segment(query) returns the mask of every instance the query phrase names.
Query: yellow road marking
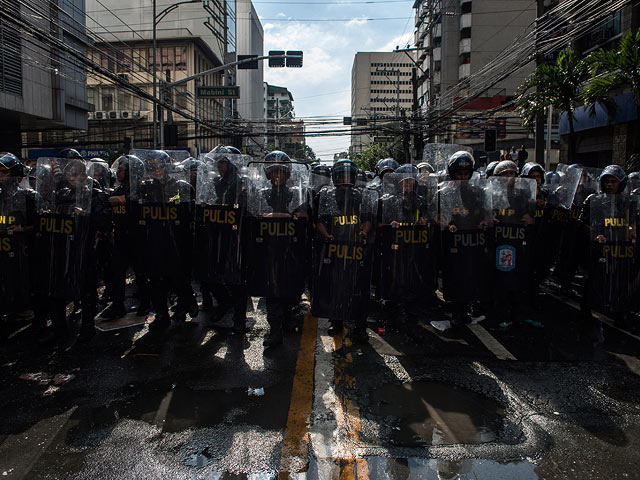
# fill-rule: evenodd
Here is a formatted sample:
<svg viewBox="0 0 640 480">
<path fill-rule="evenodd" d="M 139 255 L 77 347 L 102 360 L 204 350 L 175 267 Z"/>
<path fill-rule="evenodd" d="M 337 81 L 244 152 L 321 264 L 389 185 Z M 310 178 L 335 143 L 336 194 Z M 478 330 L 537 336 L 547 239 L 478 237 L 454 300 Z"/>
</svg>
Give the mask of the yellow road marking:
<svg viewBox="0 0 640 480">
<path fill-rule="evenodd" d="M 346 444 L 343 448 L 338 461 L 340 468 L 340 480 L 365 480 L 369 478 L 367 460 L 357 456 L 357 450 L 360 446 L 361 419 L 359 408 L 344 392 L 344 388 L 355 391 L 356 379 L 346 373 L 346 369 L 352 362 L 352 353 L 347 353 L 342 361 L 338 356 L 334 361 L 336 393 L 342 404 L 343 418 L 343 430 L 347 433 Z M 343 347 L 341 335 L 334 335 L 334 345 L 336 351 Z M 345 342 L 346 347 L 351 347 L 351 341 L 347 338 Z M 341 385 L 343 389 L 338 390 Z"/>
<path fill-rule="evenodd" d="M 315 351 L 317 332 L 317 319 L 308 312 L 305 317 L 296 366 L 287 423 L 285 429 L 282 447 L 279 478 L 288 478 L 288 473 L 294 473 L 306 471 L 309 463 L 309 426 L 312 406 L 314 381 Z"/>
</svg>

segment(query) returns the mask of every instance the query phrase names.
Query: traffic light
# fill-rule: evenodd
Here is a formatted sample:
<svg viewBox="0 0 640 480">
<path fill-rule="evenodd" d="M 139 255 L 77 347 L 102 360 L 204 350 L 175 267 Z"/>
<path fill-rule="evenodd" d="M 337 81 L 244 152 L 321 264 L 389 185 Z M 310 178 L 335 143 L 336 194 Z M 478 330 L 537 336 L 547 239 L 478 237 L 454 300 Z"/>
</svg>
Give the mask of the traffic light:
<svg viewBox="0 0 640 480">
<path fill-rule="evenodd" d="M 491 152 L 496 151 L 497 147 L 497 129 L 488 129 L 484 131 L 484 148 L 485 152 Z"/>
<path fill-rule="evenodd" d="M 164 124 L 164 142 L 166 147 L 173 147 L 177 146 L 178 141 L 177 136 L 177 124 Z"/>
<path fill-rule="evenodd" d="M 303 51 L 287 51 L 286 66 L 294 68 L 301 68 L 303 65 Z"/>
<path fill-rule="evenodd" d="M 237 55 L 237 61 L 249 60 L 253 58 L 257 59 L 253 61 L 249 61 L 242 63 L 237 64 L 237 70 L 246 69 L 252 69 L 256 70 L 259 69 L 257 57 L 259 55 Z"/>
<path fill-rule="evenodd" d="M 270 57 L 275 56 L 283 56 L 279 58 L 269 58 L 269 64 L 268 62 L 269 67 L 276 68 L 281 68 L 285 67 L 285 61 L 284 54 L 285 56 L 285 51 L 269 51 L 269 53 L 268 53 Z"/>
</svg>

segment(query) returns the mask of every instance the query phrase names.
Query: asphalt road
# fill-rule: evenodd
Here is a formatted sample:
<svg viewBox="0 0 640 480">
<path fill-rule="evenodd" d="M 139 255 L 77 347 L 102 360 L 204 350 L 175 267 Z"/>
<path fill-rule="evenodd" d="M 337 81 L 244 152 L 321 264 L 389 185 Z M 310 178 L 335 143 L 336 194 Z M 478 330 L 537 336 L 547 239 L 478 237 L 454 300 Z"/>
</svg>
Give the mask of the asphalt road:
<svg viewBox="0 0 640 480">
<path fill-rule="evenodd" d="M 10 319 L 10 334 L 0 353 L 0 473 L 8 478 L 147 479 L 289 478 L 428 479 L 530 479 L 640 478 L 640 338 L 613 326 L 604 316 L 604 343 L 595 347 L 581 331 L 582 321 L 573 300 L 548 294 L 541 299 L 542 309 L 524 312 L 529 322 L 507 325 L 490 320 L 441 332 L 429 324 L 447 318 L 441 305 L 423 309 L 406 327 L 397 325 L 399 316 L 393 308 L 373 311 L 369 319 L 369 345 L 353 345 L 346 329 L 343 335 L 328 336 L 328 320 L 305 315 L 298 331 L 288 333 L 283 346 L 265 353 L 261 342 L 268 331 L 263 302 L 254 297 L 249 314 L 250 333 L 240 338 L 223 328 L 209 329 L 204 312 L 181 328 L 160 333 L 150 332 L 146 324 L 102 331 L 88 344 L 65 348 L 39 347 L 33 338 L 27 316 Z"/>
</svg>

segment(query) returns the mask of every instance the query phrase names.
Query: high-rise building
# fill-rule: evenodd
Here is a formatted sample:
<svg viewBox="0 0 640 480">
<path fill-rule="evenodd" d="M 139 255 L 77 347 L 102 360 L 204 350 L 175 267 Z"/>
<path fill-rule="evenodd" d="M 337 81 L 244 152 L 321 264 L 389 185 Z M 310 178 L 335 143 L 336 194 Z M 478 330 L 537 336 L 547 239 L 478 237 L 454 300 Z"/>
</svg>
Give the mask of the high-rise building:
<svg viewBox="0 0 640 480">
<path fill-rule="evenodd" d="M 358 52 L 355 56 L 351 76 L 351 117 L 354 132 L 363 131 L 363 133 L 354 133 L 351 138 L 350 153 L 354 154 L 362 152 L 366 147 L 375 142 L 387 143 L 394 140 L 393 133 L 387 133 L 402 117 L 412 111 L 413 105 L 412 70 L 414 65 L 404 52 Z"/>
<path fill-rule="evenodd" d="M 4 0 L 2 4 L 2 13 L 0 17 L 0 116 L 3 122 L 0 131 L 0 151 L 9 151 L 23 156 L 22 148 L 25 144 L 41 141 L 41 131 L 57 132 L 75 129 L 86 129 L 88 105 L 86 95 L 86 70 L 82 60 L 86 45 L 84 0 L 67 0 L 52 7 L 50 2 L 39 0 L 24 2 L 16 0 Z"/>
<path fill-rule="evenodd" d="M 287 144 L 294 143 L 304 143 L 304 122 L 300 119 L 295 119 L 295 113 L 293 104 L 294 98 L 290 91 L 285 87 L 271 85 L 265 82 L 264 85 L 264 117 L 266 124 L 266 134 L 264 138 L 264 143 L 265 147 L 284 148 Z"/>
<path fill-rule="evenodd" d="M 240 97 L 237 101 L 237 112 L 246 125 L 247 134 L 243 137 L 243 145 L 248 153 L 260 154 L 262 146 L 261 138 L 250 135 L 252 131 L 261 132 L 264 128 L 264 63 L 260 61 L 257 69 L 237 69 L 237 84 L 240 89 Z M 237 36 L 237 51 L 239 55 L 263 55 L 264 32 L 259 18 L 251 1 L 243 1 L 238 3 Z"/>
<path fill-rule="evenodd" d="M 417 73 L 416 91 L 419 106 L 423 115 L 435 114 L 440 116 L 469 94 L 473 85 L 472 81 L 486 66 L 507 53 L 505 49 L 516 38 L 530 31 L 536 18 L 536 3 L 528 0 L 457 0 L 453 2 L 446 0 L 416 0 L 413 6 L 415 13 L 414 45 L 418 49 L 416 53 Z M 512 111 L 497 115 L 489 114 L 483 117 L 483 112 L 499 107 L 511 99 L 518 87 L 532 71 L 535 66 L 531 63 L 526 67 L 512 72 L 493 72 L 497 75 L 507 73 L 505 77 L 485 90 L 472 102 L 465 105 L 461 110 L 462 114 L 443 119 L 441 128 L 431 136 L 430 140 L 482 145 L 484 128 L 497 128 L 499 145 L 509 146 L 528 136 L 516 121 L 510 122 L 516 127 L 513 133 L 506 127 L 508 118 L 514 118 Z M 473 121 L 465 120 L 466 116 L 475 116 Z"/>
</svg>

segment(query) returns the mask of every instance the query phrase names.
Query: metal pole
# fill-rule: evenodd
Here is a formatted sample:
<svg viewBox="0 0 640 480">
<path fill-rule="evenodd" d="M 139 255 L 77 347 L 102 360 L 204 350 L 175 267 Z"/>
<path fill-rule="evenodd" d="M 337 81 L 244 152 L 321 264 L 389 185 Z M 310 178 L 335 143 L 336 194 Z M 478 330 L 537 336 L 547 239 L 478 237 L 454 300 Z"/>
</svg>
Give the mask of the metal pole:
<svg viewBox="0 0 640 480">
<path fill-rule="evenodd" d="M 152 71 L 153 79 L 153 97 L 154 101 L 153 106 L 153 143 L 152 148 L 156 148 L 157 144 L 157 110 L 156 112 L 158 106 L 156 101 L 157 99 L 157 88 L 156 71 L 157 67 L 156 63 L 157 55 L 156 22 L 156 1 L 158 0 L 153 0 L 153 67 Z"/>
<path fill-rule="evenodd" d="M 160 150 L 164 150 L 165 146 L 164 125 L 165 124 L 164 119 L 164 110 L 161 106 L 165 100 L 165 86 L 161 83 L 159 91 L 160 99 L 160 104 L 158 109 L 160 118 Z"/>
<path fill-rule="evenodd" d="M 551 104 L 548 108 L 547 119 L 546 145 L 545 166 L 545 170 L 548 171 L 550 170 L 551 158 L 551 133 L 552 123 L 553 107 Z"/>
</svg>

